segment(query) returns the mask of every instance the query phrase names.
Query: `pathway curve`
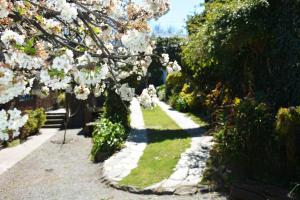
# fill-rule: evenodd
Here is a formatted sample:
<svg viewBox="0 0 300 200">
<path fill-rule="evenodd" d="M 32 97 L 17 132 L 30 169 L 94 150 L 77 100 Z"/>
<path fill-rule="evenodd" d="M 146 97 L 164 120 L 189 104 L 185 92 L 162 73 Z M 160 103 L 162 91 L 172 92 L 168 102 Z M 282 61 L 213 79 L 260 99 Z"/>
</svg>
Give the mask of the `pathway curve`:
<svg viewBox="0 0 300 200">
<path fill-rule="evenodd" d="M 174 120 L 181 128 L 192 135 L 191 142 L 191 147 L 182 154 L 180 159 L 174 170 L 173 174 L 167 179 L 147 188 L 155 191 L 162 192 L 173 192 L 177 194 L 187 194 L 196 193 L 199 189 L 199 183 L 201 180 L 204 170 L 205 170 L 206 162 L 209 157 L 209 152 L 213 144 L 213 137 L 203 135 L 206 129 L 203 129 L 191 119 L 184 114 L 177 111 L 173 109 L 168 105 L 163 102 L 158 102 L 158 105 L 166 112 L 168 116 Z"/>
<path fill-rule="evenodd" d="M 62 140 L 62 132 L 54 136 L 24 159 L 5 172 L 0 177 L 0 199 L 3 200 L 89 200 L 212 200 L 225 200 L 225 197 L 219 197 L 217 193 L 199 194 L 192 196 L 179 196 L 165 195 L 161 196 L 151 195 L 142 195 L 134 194 L 114 189 L 108 186 L 100 181 L 102 164 L 94 164 L 88 160 L 89 154 L 92 146 L 90 138 L 79 135 L 80 131 L 75 129 L 67 131 L 67 136 L 70 142 L 61 147 L 61 145 L 51 141 Z"/>
<path fill-rule="evenodd" d="M 116 184 L 120 181 L 125 177 L 130 174 L 131 170 L 137 167 L 138 162 L 144 151 L 147 145 L 147 134 L 145 128 L 143 119 L 143 115 L 138 101 L 135 97 L 131 103 L 130 109 L 131 113 L 130 120 L 131 118 L 131 125 L 132 131 L 131 131 L 128 139 L 125 144 L 125 148 L 124 148 L 119 152 L 114 155 L 104 162 L 103 169 L 104 180 L 108 180 L 110 184 Z"/>
</svg>

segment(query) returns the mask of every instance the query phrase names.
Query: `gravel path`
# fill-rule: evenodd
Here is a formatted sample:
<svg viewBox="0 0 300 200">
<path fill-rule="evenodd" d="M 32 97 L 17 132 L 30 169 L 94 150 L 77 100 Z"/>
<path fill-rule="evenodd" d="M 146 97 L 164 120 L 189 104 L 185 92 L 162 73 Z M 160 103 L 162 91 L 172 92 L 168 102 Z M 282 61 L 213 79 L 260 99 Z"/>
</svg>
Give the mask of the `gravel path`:
<svg viewBox="0 0 300 200">
<path fill-rule="evenodd" d="M 99 180 L 101 176 L 101 164 L 94 164 L 88 161 L 88 157 L 91 147 L 91 139 L 78 135 L 79 130 L 68 130 L 68 137 L 71 142 L 62 147 L 58 144 L 52 142 L 62 138 L 62 133 L 54 136 L 48 141 L 16 165 L 4 173 L 0 177 L 0 199 L 3 200 L 87 200 L 141 200 L 149 199 L 168 200 L 183 200 L 226 199 L 224 198 L 218 198 L 213 194 L 209 194 L 190 196 L 165 196 L 143 195 L 132 194 L 108 187 Z"/>
</svg>

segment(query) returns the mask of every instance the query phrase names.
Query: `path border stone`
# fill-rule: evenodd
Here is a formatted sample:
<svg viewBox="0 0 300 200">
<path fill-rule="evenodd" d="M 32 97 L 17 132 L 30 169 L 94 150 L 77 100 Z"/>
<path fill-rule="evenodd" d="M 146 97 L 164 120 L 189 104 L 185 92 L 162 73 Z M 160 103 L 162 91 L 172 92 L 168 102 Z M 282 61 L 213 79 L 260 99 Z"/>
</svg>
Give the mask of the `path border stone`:
<svg viewBox="0 0 300 200">
<path fill-rule="evenodd" d="M 151 194 L 168 195 L 172 194 L 181 195 L 190 195 L 195 194 L 198 192 L 206 193 L 210 191 L 208 187 L 199 184 L 206 165 L 206 162 L 209 156 L 209 151 L 213 144 L 212 141 L 212 136 L 205 136 L 204 134 L 206 130 L 202 128 L 191 119 L 183 113 L 174 110 L 168 105 L 162 102 L 158 102 L 158 104 L 166 114 L 170 117 L 183 129 L 192 135 L 191 147 L 184 152 L 176 166 L 173 173 L 169 178 L 144 189 L 140 189 L 133 186 L 126 186 L 120 185 L 117 183 L 127 176 L 137 165 L 139 160 L 143 153 L 143 151 L 147 145 L 147 134 L 144 126 L 143 117 L 138 100 L 134 99 L 131 104 L 131 125 L 133 129 L 127 142 L 126 143 L 126 147 L 120 152 L 116 154 L 104 163 L 102 180 L 110 186 L 119 189 L 138 194 Z M 140 143 L 134 142 L 137 138 Z"/>
<path fill-rule="evenodd" d="M 213 143 L 213 137 L 204 135 L 206 130 L 202 128 L 197 124 L 189 117 L 185 114 L 177 111 L 171 108 L 170 106 L 163 102 L 159 101 L 158 104 L 165 113 L 172 119 L 183 129 L 192 136 L 191 141 L 191 145 L 182 155 L 175 168 L 173 174 L 169 178 L 162 181 L 145 189 L 150 189 L 156 192 L 169 192 L 180 195 L 194 194 L 198 192 L 199 190 L 204 191 L 209 191 L 208 187 L 199 184 L 203 175 L 206 165 L 206 163 L 209 157 L 209 152 L 212 147 Z"/>
<path fill-rule="evenodd" d="M 38 135 L 32 136 L 30 137 L 23 143 L 14 147 L 6 148 L 1 150 L 0 153 L 0 175 L 2 174 L 11 168 L 20 161 L 22 160 L 31 153 L 43 144 L 49 139 L 57 133 L 58 133 L 59 129 L 43 129 L 43 128 L 39 130 L 40 134 Z"/>
<path fill-rule="evenodd" d="M 130 109 L 131 113 L 131 127 L 132 129 L 127 140 L 125 144 L 125 148 L 124 148 L 119 152 L 114 155 L 104 162 L 103 167 L 103 181 L 106 181 L 109 185 L 113 186 L 118 187 L 118 182 L 130 174 L 131 170 L 137 167 L 138 162 L 144 151 L 147 145 L 147 135 L 143 119 L 142 111 L 140 107 L 139 101 L 135 98 L 134 98 L 131 103 Z"/>
</svg>

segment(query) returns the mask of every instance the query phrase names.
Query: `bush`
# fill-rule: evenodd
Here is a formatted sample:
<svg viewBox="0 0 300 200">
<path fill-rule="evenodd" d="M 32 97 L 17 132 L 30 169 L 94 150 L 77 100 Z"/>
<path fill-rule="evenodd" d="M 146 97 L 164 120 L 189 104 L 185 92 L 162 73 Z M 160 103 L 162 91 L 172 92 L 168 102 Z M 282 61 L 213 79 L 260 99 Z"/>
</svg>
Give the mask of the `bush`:
<svg viewBox="0 0 300 200">
<path fill-rule="evenodd" d="M 44 109 L 43 108 L 39 108 L 35 110 L 27 110 L 24 112 L 28 114 L 28 119 L 22 130 L 21 136 L 20 134 L 21 139 L 25 139 L 30 136 L 38 133 L 39 129 L 45 125 L 46 119 L 46 114 Z"/>
<path fill-rule="evenodd" d="M 180 96 L 179 95 L 177 99 L 176 97 L 175 108 L 175 109 L 181 112 L 187 112 L 188 110 L 188 104 L 185 99 Z"/>
<path fill-rule="evenodd" d="M 157 93 L 159 100 L 164 101 L 166 100 L 166 86 L 164 85 L 160 85 L 162 86 L 158 86 L 157 89 Z"/>
<path fill-rule="evenodd" d="M 65 105 L 65 93 L 63 92 L 64 93 L 60 93 L 57 97 L 57 98 L 56 102 L 59 107 L 64 107 Z"/>
<path fill-rule="evenodd" d="M 124 126 L 127 131 L 129 131 L 130 127 L 129 111 L 128 106 L 129 108 L 129 103 L 121 100 L 120 96 L 115 93 L 114 91 L 110 90 L 108 90 L 104 105 L 104 114 L 103 116 L 108 119 L 114 123 L 120 123 Z"/>
<path fill-rule="evenodd" d="M 105 157 L 111 155 L 117 150 L 121 148 L 123 143 L 127 137 L 127 133 L 124 127 L 121 123 L 114 123 L 108 119 L 104 117 L 101 117 L 101 119 L 97 120 L 94 128 L 92 140 L 93 142 L 93 146 L 91 152 L 91 159 L 96 162 L 103 158 L 98 159 L 100 154 L 105 155 Z"/>
<path fill-rule="evenodd" d="M 289 176 L 298 177 L 300 178 L 300 136 L 299 129 L 300 131 L 300 107 L 296 108 L 293 107 L 289 108 L 280 108 L 276 116 L 276 132 L 280 138 L 281 148 L 284 153 L 283 159 L 286 164 L 284 167 Z M 297 168 L 298 165 L 298 170 Z"/>
<path fill-rule="evenodd" d="M 237 102 L 228 111 L 226 115 L 225 124 L 215 136 L 218 150 L 221 154 L 224 160 L 228 164 L 238 165 L 241 169 L 245 170 L 245 174 L 249 175 L 250 177 L 258 172 L 270 172 L 271 169 L 264 171 L 270 164 L 276 149 L 276 139 L 274 131 L 274 121 L 275 117 L 267 105 L 263 103 L 259 103 L 252 99 L 245 99 Z"/>
<path fill-rule="evenodd" d="M 186 82 L 185 78 L 182 74 L 181 72 L 175 72 L 177 73 L 172 73 L 167 76 L 166 83 L 166 98 L 169 99 L 169 97 L 175 94 L 179 94 L 181 91 L 183 87 L 185 82 Z"/>
</svg>

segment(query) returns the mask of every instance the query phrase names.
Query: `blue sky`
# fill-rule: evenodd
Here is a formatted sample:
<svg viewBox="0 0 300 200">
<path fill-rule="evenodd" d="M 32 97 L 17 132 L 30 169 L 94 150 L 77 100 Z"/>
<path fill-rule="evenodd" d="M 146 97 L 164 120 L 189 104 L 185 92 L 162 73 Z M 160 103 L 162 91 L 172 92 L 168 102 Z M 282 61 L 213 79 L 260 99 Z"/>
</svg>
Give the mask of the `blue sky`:
<svg viewBox="0 0 300 200">
<path fill-rule="evenodd" d="M 165 15 L 160 18 L 156 21 L 151 21 L 151 25 L 154 30 L 155 25 L 160 25 L 163 29 L 167 30 L 169 27 L 173 27 L 176 31 L 183 30 L 185 25 L 185 19 L 186 21 L 188 15 L 192 15 L 195 11 L 199 13 L 204 9 L 199 5 L 205 1 L 203 0 L 170 0 L 171 2 L 171 8 L 169 12 Z"/>
</svg>

